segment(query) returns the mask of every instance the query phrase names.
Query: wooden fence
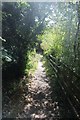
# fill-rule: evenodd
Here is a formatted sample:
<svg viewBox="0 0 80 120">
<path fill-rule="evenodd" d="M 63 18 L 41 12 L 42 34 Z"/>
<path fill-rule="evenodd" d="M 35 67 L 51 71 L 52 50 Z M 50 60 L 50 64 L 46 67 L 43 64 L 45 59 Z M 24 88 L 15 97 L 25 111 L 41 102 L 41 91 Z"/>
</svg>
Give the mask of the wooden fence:
<svg viewBox="0 0 80 120">
<path fill-rule="evenodd" d="M 59 85 L 61 86 L 61 88 L 66 96 L 69 102 L 77 117 L 78 118 L 80 119 L 80 76 L 78 75 L 68 67 L 68 66 L 61 62 L 51 55 L 50 54 L 47 58 L 51 66 L 55 72 L 57 76 Z"/>
</svg>

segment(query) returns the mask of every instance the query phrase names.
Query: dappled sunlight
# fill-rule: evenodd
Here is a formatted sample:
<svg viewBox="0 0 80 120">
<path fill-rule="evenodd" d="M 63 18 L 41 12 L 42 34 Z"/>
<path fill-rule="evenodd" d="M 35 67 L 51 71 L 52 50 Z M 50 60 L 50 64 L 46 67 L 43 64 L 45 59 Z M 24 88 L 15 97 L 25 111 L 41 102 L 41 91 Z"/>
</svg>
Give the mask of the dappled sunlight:
<svg viewBox="0 0 80 120">
<path fill-rule="evenodd" d="M 1 66 L 2 74 L 2 92 L 3 96 L 2 103 L 3 104 L 2 108 L 2 115 L 3 119 L 6 118 L 24 118 L 33 120 L 42 119 L 46 120 L 49 119 L 51 120 L 59 118 L 63 119 L 66 118 L 66 120 L 69 118 L 80 118 L 80 88 L 80 31 L 80 2 L 75 1 L 69 2 L 29 2 L 23 0 L 15 2 L 1 2 L 2 10 L 1 12 L 2 16 L 2 37 L 0 37 L 0 41 L 2 41 L 3 45 L 1 48 L 0 53 L 2 52 L 1 56 L 2 60 L 2 68 Z"/>
<path fill-rule="evenodd" d="M 44 69 L 43 64 L 39 59 L 38 64 L 38 66 L 36 71 L 35 72 L 33 77 L 29 80 L 28 89 L 28 94 L 24 96 L 24 105 L 23 112 L 18 115 L 17 118 L 19 117 L 20 118 L 41 118 L 39 119 L 50 117 L 54 117 L 52 118 L 56 117 L 56 118 L 58 117 L 59 119 L 60 115 L 59 110 L 59 106 L 57 101 L 53 101 L 51 97 L 51 92 L 52 94 L 51 88 L 49 84 L 50 80 L 49 82 L 49 78 L 46 77 L 45 68 Z"/>
</svg>

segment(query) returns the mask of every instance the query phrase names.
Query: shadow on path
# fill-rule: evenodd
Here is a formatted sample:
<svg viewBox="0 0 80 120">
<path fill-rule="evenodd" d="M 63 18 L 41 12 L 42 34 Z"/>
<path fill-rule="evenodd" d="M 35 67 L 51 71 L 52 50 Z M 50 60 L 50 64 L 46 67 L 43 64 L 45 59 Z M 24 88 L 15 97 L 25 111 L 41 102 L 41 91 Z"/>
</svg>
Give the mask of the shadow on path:
<svg viewBox="0 0 80 120">
<path fill-rule="evenodd" d="M 40 119 L 50 119 L 48 120 L 55 118 L 59 118 L 59 109 L 58 102 L 52 100 L 51 97 L 51 89 L 49 85 L 49 80 L 46 76 L 45 69 L 43 66 L 42 62 L 40 60 L 38 63 L 38 67 L 36 71 L 35 72 L 34 77 L 33 75 L 32 79 L 29 80 L 28 89 L 28 95 L 25 95 L 25 101 L 24 99 L 25 106 L 24 104 L 23 112 L 19 113 L 18 114 L 17 118 L 25 118 L 29 119 L 27 118 L 35 119 L 39 118 Z"/>
<path fill-rule="evenodd" d="M 22 90 L 18 90 L 17 93 L 18 94 L 15 94 L 9 102 L 4 105 L 3 112 L 3 120 L 7 118 L 7 119 L 11 118 L 18 119 L 23 118 L 31 120 L 38 120 L 36 119 L 43 120 L 54 120 L 52 119 L 58 120 L 63 118 L 67 119 L 66 120 L 70 118 L 74 119 L 76 118 L 66 98 L 57 82 L 56 87 L 55 86 L 55 80 L 51 82 L 51 81 L 46 75 L 45 69 L 41 61 L 38 62 L 38 67 L 34 74 L 35 75 L 30 78 L 29 79 L 29 83 L 26 82 L 24 86 L 23 88 L 22 86 Z M 26 79 L 25 77 L 25 81 L 27 81 Z"/>
</svg>

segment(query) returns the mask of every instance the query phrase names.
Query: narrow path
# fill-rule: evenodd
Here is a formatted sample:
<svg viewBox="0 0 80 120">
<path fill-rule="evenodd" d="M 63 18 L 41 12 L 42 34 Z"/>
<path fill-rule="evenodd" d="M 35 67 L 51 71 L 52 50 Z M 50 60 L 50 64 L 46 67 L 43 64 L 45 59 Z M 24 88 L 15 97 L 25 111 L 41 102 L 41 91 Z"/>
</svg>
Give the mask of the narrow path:
<svg viewBox="0 0 80 120">
<path fill-rule="evenodd" d="M 44 69 L 43 65 L 41 61 L 38 62 L 38 67 L 36 71 L 35 72 L 34 77 L 31 79 L 30 79 L 28 87 L 28 95 L 25 96 L 25 103 L 26 103 L 23 109 L 23 112 L 18 114 L 17 118 L 27 118 L 27 119 L 31 118 L 32 120 L 35 119 L 47 119 L 49 120 L 55 118 L 59 118 L 59 109 L 58 102 L 52 100 L 51 97 L 51 89 L 49 85 L 49 81 L 47 77 L 46 78 L 45 67 Z"/>
<path fill-rule="evenodd" d="M 38 63 L 38 67 L 34 74 L 34 76 L 29 79 L 29 83 L 26 84 L 23 91 L 22 92 L 21 94 L 19 90 L 18 92 L 13 98 L 12 96 L 12 100 L 8 103 L 10 104 L 6 104 L 6 107 L 4 107 L 5 109 L 3 111 L 3 117 L 6 118 L 17 118 L 15 119 L 22 118 L 26 118 L 27 120 L 29 119 L 34 120 L 38 119 L 40 120 L 44 119 L 49 120 L 53 120 L 53 118 L 60 118 L 59 108 L 58 103 L 57 101 L 52 100 L 51 96 L 52 90 L 51 92 L 51 88 L 49 84 L 51 84 L 48 82 L 50 82 L 48 77 L 46 76 L 45 69 L 43 66 L 42 62 L 40 60 Z"/>
<path fill-rule="evenodd" d="M 45 69 L 41 61 L 38 62 L 38 67 L 34 74 L 35 75 L 30 78 L 29 77 L 29 82 L 28 84 L 26 78 L 23 80 L 25 80 L 25 84 L 23 88 L 22 86 L 22 90 L 17 90 L 17 93 L 11 98 L 10 98 L 9 102 L 5 103 L 3 106 L 3 118 L 12 118 L 16 119 L 25 118 L 27 120 L 51 120 L 56 119 L 54 120 L 59 120 L 59 118 L 66 118 L 66 120 L 69 118 L 76 118 L 76 117 L 71 107 L 66 98 L 66 96 L 64 96 L 63 92 L 60 87 L 58 83 L 57 84 L 55 89 L 55 81 L 52 81 L 52 83 L 46 75 Z"/>
</svg>

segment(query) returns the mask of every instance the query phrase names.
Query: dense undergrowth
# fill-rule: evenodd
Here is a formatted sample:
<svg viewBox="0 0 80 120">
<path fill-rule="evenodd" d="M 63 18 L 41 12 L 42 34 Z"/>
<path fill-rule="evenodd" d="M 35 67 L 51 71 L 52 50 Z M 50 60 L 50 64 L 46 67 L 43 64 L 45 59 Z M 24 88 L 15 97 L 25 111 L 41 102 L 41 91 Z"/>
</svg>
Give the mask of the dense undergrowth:
<svg viewBox="0 0 80 120">
<path fill-rule="evenodd" d="M 3 96 L 6 96 L 4 94 L 6 91 L 6 94 L 10 96 L 14 94 L 16 93 L 14 92 L 16 92 L 20 89 L 24 89 L 24 84 L 25 86 L 28 82 L 29 77 L 33 76 L 35 71 L 36 70 L 38 65 L 38 61 L 42 58 L 41 54 L 36 53 L 36 52 L 35 48 L 33 51 L 29 51 L 27 54 L 28 58 L 26 65 L 24 74 L 21 78 L 13 80 L 9 83 L 7 82 L 5 87 L 3 83 Z"/>
<path fill-rule="evenodd" d="M 49 77 L 49 81 L 51 88 L 51 92 L 52 90 L 51 96 L 53 100 L 53 101 L 57 101 L 59 103 L 60 111 L 60 116 L 63 120 L 63 118 L 67 119 L 72 118 L 76 119 L 76 116 L 68 100 L 66 94 L 65 96 L 64 91 L 61 87 L 59 83 L 61 81 L 58 76 L 57 72 L 55 72 L 53 67 L 50 65 L 49 60 L 46 55 L 43 59 L 43 64 L 45 67 L 45 69 L 47 77 Z"/>
<path fill-rule="evenodd" d="M 28 74 L 29 77 L 30 74 L 33 75 L 35 71 L 36 70 L 38 65 L 38 61 L 40 60 L 41 56 L 41 55 L 36 52 L 36 49 L 32 50 L 34 51 L 30 51 L 27 53 L 28 59 L 26 66 L 25 73 Z"/>
</svg>

